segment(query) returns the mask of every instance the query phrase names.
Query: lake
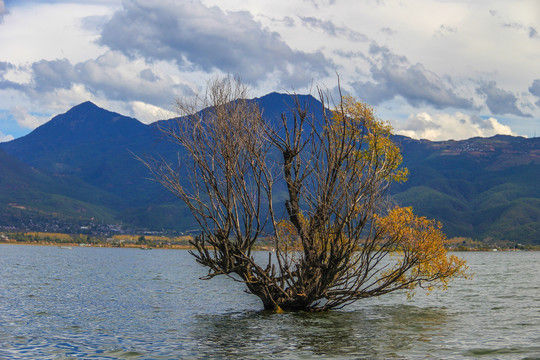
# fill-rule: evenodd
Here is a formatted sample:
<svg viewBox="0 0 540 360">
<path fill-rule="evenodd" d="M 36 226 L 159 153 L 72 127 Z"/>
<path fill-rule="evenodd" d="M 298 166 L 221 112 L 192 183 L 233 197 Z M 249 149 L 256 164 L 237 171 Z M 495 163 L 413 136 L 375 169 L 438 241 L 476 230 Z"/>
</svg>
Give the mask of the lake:
<svg viewBox="0 0 540 360">
<path fill-rule="evenodd" d="M 262 305 L 256 297 L 243 292 L 243 285 L 222 277 L 207 281 L 198 280 L 207 272 L 184 250 L 152 250 L 76 247 L 69 249 L 41 246 L 0 245 L 0 359 L 198 359 L 227 358 L 260 359 L 364 358 L 373 359 L 443 359 L 492 358 L 507 359 L 540 358 L 540 252 L 502 252 L 460 253 L 475 274 L 472 280 L 458 280 L 450 283 L 449 289 L 427 295 L 420 290 L 410 301 L 403 292 L 357 302 L 341 310 L 315 314 L 305 313 L 274 314 L 262 311 Z"/>
</svg>

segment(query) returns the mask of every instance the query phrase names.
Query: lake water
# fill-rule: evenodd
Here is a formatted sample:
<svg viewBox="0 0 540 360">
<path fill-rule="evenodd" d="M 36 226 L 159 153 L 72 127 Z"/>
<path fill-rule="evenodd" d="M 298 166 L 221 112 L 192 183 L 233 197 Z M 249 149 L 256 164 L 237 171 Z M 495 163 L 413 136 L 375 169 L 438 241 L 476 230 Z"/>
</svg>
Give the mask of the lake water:
<svg viewBox="0 0 540 360">
<path fill-rule="evenodd" d="M 403 293 L 360 301 L 342 310 L 323 313 L 274 314 L 261 311 L 262 306 L 258 299 L 243 292 L 243 286 L 224 277 L 207 281 L 197 280 L 206 273 L 186 251 L 95 248 L 62 249 L 55 247 L 0 245 L 0 359 L 188 359 L 192 358 L 293 359 L 331 358 L 406 359 L 465 359 L 469 358 L 502 359 L 540 358 L 540 252 L 461 253 L 475 274 L 473 280 L 458 280 L 451 283 L 449 289 L 426 295 L 420 291 L 409 301 Z"/>
</svg>

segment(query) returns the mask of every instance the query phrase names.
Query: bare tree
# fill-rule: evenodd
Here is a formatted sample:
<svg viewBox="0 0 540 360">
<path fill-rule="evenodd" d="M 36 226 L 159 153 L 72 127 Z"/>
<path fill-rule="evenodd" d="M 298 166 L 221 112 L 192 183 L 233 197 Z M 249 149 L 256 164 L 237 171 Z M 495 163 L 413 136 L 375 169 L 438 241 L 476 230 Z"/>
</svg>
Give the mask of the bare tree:
<svg viewBox="0 0 540 360">
<path fill-rule="evenodd" d="M 192 243 L 197 250 L 191 252 L 199 263 L 209 268 L 208 278 L 223 274 L 245 283 L 249 291 L 261 299 L 265 308 L 276 311 L 323 310 L 342 307 L 359 299 L 383 294 L 400 289 L 412 290 L 416 287 L 445 287 L 450 277 L 465 276 L 464 261 L 447 255 L 443 245 L 445 238 L 436 222 L 414 216 L 411 209 L 391 206 L 386 194 L 392 181 L 404 181 L 408 172 L 400 167 L 402 158 L 398 147 L 391 141 L 391 127 L 374 116 L 374 109 L 349 97 L 340 96 L 332 111 L 328 111 L 329 97 L 323 90 L 318 93 L 322 108 L 321 116 L 313 116 L 311 103 L 303 103 L 295 96 L 295 106 L 281 116 L 280 125 L 267 122 L 254 101 L 247 100 L 247 89 L 242 83 L 229 77 L 213 79 L 208 85 L 206 94 L 192 102 L 177 101 L 180 116 L 174 124 L 160 127 L 164 135 L 185 150 L 188 158 L 177 167 L 162 160 L 146 159 L 146 164 L 157 180 L 187 204 L 201 228 L 201 232 Z M 275 252 L 262 264 L 254 260 L 253 251 L 256 240 L 263 237 L 272 240 Z M 285 192 L 284 213 L 277 199 L 282 197 Z"/>
</svg>

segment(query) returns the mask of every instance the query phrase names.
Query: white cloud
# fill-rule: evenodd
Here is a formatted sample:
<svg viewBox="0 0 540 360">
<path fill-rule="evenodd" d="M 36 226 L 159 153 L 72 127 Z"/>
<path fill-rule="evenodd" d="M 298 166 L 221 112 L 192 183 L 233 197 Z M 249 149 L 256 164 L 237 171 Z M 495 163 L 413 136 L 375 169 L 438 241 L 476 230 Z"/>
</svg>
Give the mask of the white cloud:
<svg viewBox="0 0 540 360">
<path fill-rule="evenodd" d="M 9 135 L 7 135 L 0 131 L 0 143 L 3 142 L 7 142 L 13 140 L 14 138 L 13 136 L 8 134 Z"/>
<path fill-rule="evenodd" d="M 19 125 L 26 128 L 30 129 L 34 129 L 50 120 L 50 116 L 46 115 L 39 115 L 31 114 L 27 109 L 22 106 L 16 106 L 11 109 L 11 113 Z"/>
<path fill-rule="evenodd" d="M 396 126 L 395 133 L 417 139 L 442 140 L 446 140 L 450 139 L 459 140 L 467 139 L 473 137 L 489 137 L 497 134 L 516 135 L 509 126 L 500 123 L 496 118 L 490 117 L 486 119 L 457 112 L 453 114 L 442 113 L 430 114 L 424 112 L 410 115 L 407 121 L 403 124 Z"/>
<path fill-rule="evenodd" d="M 14 3 L 9 9 L 9 14 L 5 15 L 0 34 L 0 47 L 2 51 L 1 60 L 10 62 L 18 65 L 45 59 L 67 58 L 76 62 L 83 61 L 103 53 L 105 49 L 96 43 L 99 33 L 91 31 L 89 27 L 84 25 L 85 18 L 90 15 L 110 16 L 115 9 L 107 6 L 91 3 L 67 3 L 33 2 L 29 1 L 21 4 Z"/>
<path fill-rule="evenodd" d="M 172 103 L 175 97 L 191 93 L 191 84 L 178 77 L 178 72 L 165 64 L 160 63 L 148 64 L 143 59 L 130 59 L 119 52 L 109 51 L 99 57 L 76 64 L 72 64 L 68 59 L 44 60 L 31 64 L 24 73 L 29 77 L 29 81 L 17 82 L 8 80 L 6 75 L 3 80 L 0 72 L 0 88 L 15 90 L 22 92 L 35 103 L 46 105 L 49 109 L 54 108 L 56 103 L 69 103 L 59 96 L 83 101 L 97 99 L 101 99 L 105 101 L 122 101 L 127 103 L 137 101 L 160 107 L 168 106 Z M 3 67 L 7 69 L 6 62 Z"/>
<path fill-rule="evenodd" d="M 175 112 L 159 107 L 153 105 L 138 101 L 130 102 L 132 109 L 133 117 L 146 124 L 149 124 L 158 120 L 169 119 L 178 115 Z"/>
</svg>

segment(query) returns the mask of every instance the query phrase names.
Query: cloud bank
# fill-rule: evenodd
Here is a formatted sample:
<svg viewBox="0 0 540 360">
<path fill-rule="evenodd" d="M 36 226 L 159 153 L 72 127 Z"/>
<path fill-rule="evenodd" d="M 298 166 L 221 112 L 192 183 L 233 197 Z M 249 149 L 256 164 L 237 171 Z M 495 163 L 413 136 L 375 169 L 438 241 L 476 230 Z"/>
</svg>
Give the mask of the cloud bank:
<svg viewBox="0 0 540 360">
<path fill-rule="evenodd" d="M 539 2 L 525 0 L 510 4 L 503 1 L 465 3 L 461 2 L 411 0 L 397 5 L 382 1 L 328 1 L 216 0 L 48 0 L 0 1 L 0 101 L 0 114 L 7 114 L 0 122 L 2 139 L 20 136 L 49 118 L 87 100 L 114 111 L 138 118 L 147 123 L 172 114 L 167 111 L 177 98 L 201 91 L 211 76 L 227 74 L 236 75 L 253 87 L 252 96 L 261 96 L 271 91 L 308 93 L 313 84 L 335 85 L 338 73 L 344 91 L 377 107 L 380 116 L 391 121 L 399 132 L 419 138 L 461 138 L 473 136 L 490 136 L 498 132 L 533 136 L 540 113 L 540 82 L 536 58 L 540 58 Z"/>
<path fill-rule="evenodd" d="M 498 87 L 495 81 L 489 81 L 491 82 L 484 83 L 477 88 L 477 92 L 485 97 L 486 104 L 492 114 L 498 115 L 511 114 L 523 117 L 531 117 L 531 115 L 523 113 L 517 106 L 518 98 L 511 92 Z"/>
<path fill-rule="evenodd" d="M 501 124 L 496 118 L 490 117 L 486 119 L 476 116 L 472 116 L 458 112 L 454 114 L 437 113 L 432 115 L 424 112 L 409 116 L 408 121 L 396 129 L 396 133 L 416 139 L 445 140 L 449 139 L 460 140 L 467 139 L 473 137 L 489 137 L 498 134 L 515 135 L 509 126 Z"/>
<path fill-rule="evenodd" d="M 279 85 L 286 87 L 302 87 L 312 81 L 314 74 L 325 77 L 333 65 L 321 52 L 309 53 L 291 49 L 281 38 L 279 34 L 261 26 L 250 13 L 245 11 L 225 12 L 217 7 L 207 7 L 197 0 L 180 2 L 167 0 L 159 0 L 151 2 L 137 0 L 125 1 L 123 10 L 117 12 L 103 28 L 100 43 L 133 58 L 142 57 L 150 62 L 163 60 L 176 62 L 181 69 L 199 69 L 209 73 L 218 70 L 224 73 L 241 74 L 242 79 L 252 84 L 257 84 L 271 75 L 279 78 Z"/>
<path fill-rule="evenodd" d="M 472 109 L 472 100 L 459 96 L 453 88 L 452 84 L 435 73 L 427 69 L 421 63 L 410 64 L 406 57 L 394 54 L 389 48 L 372 43 L 369 50 L 369 58 L 372 81 L 356 82 L 352 85 L 358 96 L 372 104 L 377 105 L 400 96 L 413 106 L 417 107 L 427 105 L 439 109 L 450 107 Z"/>
</svg>

